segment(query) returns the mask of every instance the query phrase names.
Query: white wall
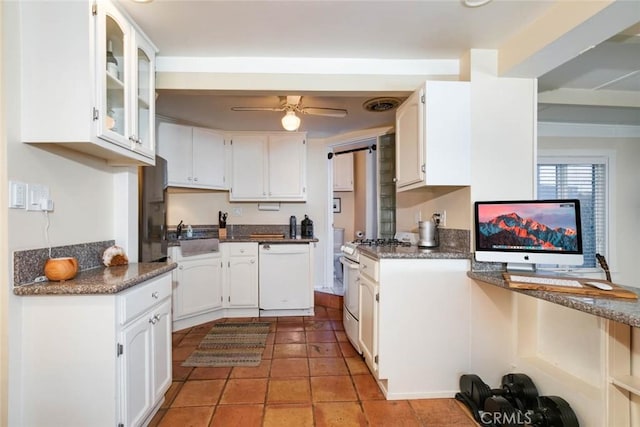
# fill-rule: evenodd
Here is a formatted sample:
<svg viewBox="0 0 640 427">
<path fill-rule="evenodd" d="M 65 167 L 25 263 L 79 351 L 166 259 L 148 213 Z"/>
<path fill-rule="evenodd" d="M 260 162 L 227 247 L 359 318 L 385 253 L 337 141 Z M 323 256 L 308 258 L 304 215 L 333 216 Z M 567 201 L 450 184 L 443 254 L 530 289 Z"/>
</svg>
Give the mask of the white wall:
<svg viewBox="0 0 640 427">
<path fill-rule="evenodd" d="M 124 191 L 130 198 L 136 189 L 116 188 L 115 180 L 122 180 L 122 169 L 109 167 L 104 161 L 55 147 L 44 149 L 22 143 L 20 136 L 20 56 L 18 28 L 20 2 L 2 2 L 2 39 L 4 46 L 2 61 L 3 71 L 3 84 L 2 99 L 4 108 L 3 115 L 5 124 L 7 176 L 11 180 L 48 185 L 56 207 L 50 214 L 49 243 L 54 246 L 113 239 L 118 235 L 114 230 L 116 202 Z M 2 314 L 7 320 L 8 339 L 9 425 L 22 425 L 20 372 L 25 367 L 21 366 L 21 298 L 12 294 L 13 273 L 12 268 L 2 268 L 4 275 L 2 283 L 8 282 L 9 286 L 2 286 L 3 299 L 7 299 L 8 310 L 2 309 Z M 43 213 L 11 209 L 8 213 L 8 231 L 3 242 L 9 254 L 17 250 L 47 247 L 44 230 L 46 221 Z M 0 176 L 0 186 L 6 188 L 6 180 Z M 120 215 L 128 218 L 129 212 L 121 211 Z M 129 209 L 119 201 L 121 209 Z"/>
</svg>

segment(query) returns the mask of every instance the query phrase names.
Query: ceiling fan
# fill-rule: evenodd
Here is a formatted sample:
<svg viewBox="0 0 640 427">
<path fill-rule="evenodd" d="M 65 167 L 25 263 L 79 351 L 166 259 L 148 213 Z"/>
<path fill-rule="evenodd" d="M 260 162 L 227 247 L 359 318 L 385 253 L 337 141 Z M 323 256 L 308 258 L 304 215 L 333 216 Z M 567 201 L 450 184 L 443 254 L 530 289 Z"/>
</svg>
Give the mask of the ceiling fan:
<svg viewBox="0 0 640 427">
<path fill-rule="evenodd" d="M 231 110 L 236 111 L 265 111 L 286 112 L 282 119 L 282 126 L 289 131 L 294 131 L 298 129 L 300 124 L 300 119 L 295 113 L 340 118 L 344 118 L 347 114 L 347 110 L 343 109 L 316 107 L 304 107 L 301 103 L 301 96 L 286 96 L 279 107 L 232 107 Z"/>
</svg>

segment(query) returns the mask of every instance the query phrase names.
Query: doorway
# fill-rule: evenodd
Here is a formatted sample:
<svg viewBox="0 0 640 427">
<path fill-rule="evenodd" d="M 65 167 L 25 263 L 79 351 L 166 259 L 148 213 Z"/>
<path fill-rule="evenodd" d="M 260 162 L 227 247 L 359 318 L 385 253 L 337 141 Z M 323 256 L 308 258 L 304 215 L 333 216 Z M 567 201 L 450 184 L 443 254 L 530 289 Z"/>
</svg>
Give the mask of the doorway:
<svg viewBox="0 0 640 427">
<path fill-rule="evenodd" d="M 327 258 L 331 260 L 330 272 L 332 272 L 330 285 L 321 291 L 342 295 L 344 291 L 343 280 L 343 267 L 339 259 L 341 255 L 340 248 L 342 243 L 360 239 L 392 238 L 395 234 L 395 134 L 385 134 L 339 143 L 329 146 L 329 196 L 330 226 L 327 239 L 334 243 L 328 246 L 332 251 Z"/>
</svg>

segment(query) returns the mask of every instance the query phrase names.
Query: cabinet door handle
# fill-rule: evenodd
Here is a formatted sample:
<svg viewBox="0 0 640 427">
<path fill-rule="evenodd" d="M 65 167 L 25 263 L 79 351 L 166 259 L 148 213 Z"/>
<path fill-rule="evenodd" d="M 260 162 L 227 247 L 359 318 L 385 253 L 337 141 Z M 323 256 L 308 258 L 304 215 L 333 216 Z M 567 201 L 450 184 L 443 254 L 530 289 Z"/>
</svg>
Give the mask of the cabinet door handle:
<svg viewBox="0 0 640 427">
<path fill-rule="evenodd" d="M 198 178 L 196 177 L 194 177 L 194 181 L 198 181 Z"/>
<path fill-rule="evenodd" d="M 157 322 L 158 321 L 154 318 L 151 318 L 147 321 L 153 325 L 155 325 Z"/>
<path fill-rule="evenodd" d="M 252 264 L 256 263 L 255 262 L 255 259 L 251 259 L 250 262 Z"/>
<path fill-rule="evenodd" d="M 160 292 L 157 291 L 153 292 L 151 296 L 155 299 L 158 299 L 159 297 L 159 293 Z"/>
</svg>

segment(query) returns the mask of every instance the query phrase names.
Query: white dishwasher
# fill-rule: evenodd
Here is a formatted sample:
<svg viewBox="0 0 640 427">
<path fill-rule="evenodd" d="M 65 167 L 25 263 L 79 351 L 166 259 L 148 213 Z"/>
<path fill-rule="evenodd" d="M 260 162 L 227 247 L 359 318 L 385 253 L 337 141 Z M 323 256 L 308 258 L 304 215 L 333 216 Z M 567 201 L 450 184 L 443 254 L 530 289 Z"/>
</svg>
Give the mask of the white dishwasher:
<svg viewBox="0 0 640 427">
<path fill-rule="evenodd" d="M 310 253 L 309 244 L 265 244 L 259 244 L 259 309 L 268 310 L 307 309 L 313 307 L 313 295 L 311 290 L 310 267 Z"/>
</svg>

